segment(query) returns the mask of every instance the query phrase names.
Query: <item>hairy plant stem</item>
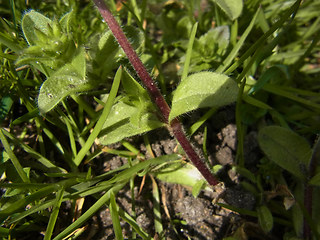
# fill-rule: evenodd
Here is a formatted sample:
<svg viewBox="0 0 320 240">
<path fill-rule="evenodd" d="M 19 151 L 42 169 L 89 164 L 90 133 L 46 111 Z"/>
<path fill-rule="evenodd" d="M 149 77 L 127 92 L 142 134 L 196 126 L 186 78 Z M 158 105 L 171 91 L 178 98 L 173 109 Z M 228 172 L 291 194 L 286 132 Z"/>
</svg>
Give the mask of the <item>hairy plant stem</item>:
<svg viewBox="0 0 320 240">
<path fill-rule="evenodd" d="M 125 53 L 133 67 L 136 70 L 137 74 L 146 88 L 153 102 L 156 104 L 160 111 L 164 122 L 168 124 L 172 130 L 173 134 L 180 144 L 186 153 L 189 158 L 207 181 L 212 186 L 218 184 L 218 181 L 214 175 L 210 171 L 205 164 L 200 158 L 192 146 L 192 145 L 184 133 L 183 128 L 180 122 L 177 118 L 170 122 L 169 124 L 168 120 L 170 111 L 170 108 L 161 93 L 159 89 L 151 77 L 143 64 L 135 51 L 129 42 L 127 38 L 123 32 L 120 26 L 114 17 L 105 4 L 103 0 L 93 0 L 99 11 L 101 15 L 108 25 L 114 36 Z"/>
</svg>

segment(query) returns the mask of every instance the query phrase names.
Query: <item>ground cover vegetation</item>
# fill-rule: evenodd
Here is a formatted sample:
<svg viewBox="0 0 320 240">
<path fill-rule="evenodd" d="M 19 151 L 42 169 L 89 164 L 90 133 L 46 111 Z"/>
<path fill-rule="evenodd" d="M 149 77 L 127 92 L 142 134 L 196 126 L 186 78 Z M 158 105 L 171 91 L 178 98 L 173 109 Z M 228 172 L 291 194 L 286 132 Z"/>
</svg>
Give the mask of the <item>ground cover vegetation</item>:
<svg viewBox="0 0 320 240">
<path fill-rule="evenodd" d="M 319 170 L 320 146 L 318 136 L 320 128 L 320 88 L 319 75 L 320 1 L 221 0 L 163 1 L 158 0 L 102 1 L 77 1 L 73 0 L 37 1 L 8 0 L 0 1 L 1 21 L 0 43 L 1 65 L 0 81 L 1 163 L 0 235 L 2 239 L 83 239 L 95 236 L 89 223 L 103 207 L 107 209 L 112 223 L 112 234 L 109 239 L 256 239 L 258 235 L 263 239 L 320 239 L 320 222 L 317 217 L 320 212 L 320 174 Z M 191 233 L 204 231 L 183 220 L 183 214 L 170 217 L 164 195 L 163 184 L 178 184 L 186 187 L 192 200 L 209 195 L 212 206 L 235 213 L 242 224 L 226 223 L 229 227 L 216 230 L 217 234 L 204 234 L 202 238 Z M 227 166 L 211 156 L 212 125 L 220 112 L 228 112 L 237 132 L 231 162 Z M 152 224 L 146 229 L 138 220 L 138 199 L 144 189 L 150 189 Z M 231 184 L 254 199 L 249 208 L 219 200 Z M 172 151 L 157 155 L 153 142 L 161 131 L 167 132 L 174 146 Z M 254 160 L 248 153 L 247 136 L 254 134 L 257 147 L 254 151 Z M 125 207 L 120 197 L 126 190 L 129 194 L 130 210 Z M 119 160 L 118 165 L 107 169 L 100 167 Z M 201 144 L 195 143 L 196 134 L 201 135 Z M 189 235 L 181 230 L 188 225 Z M 167 147 L 165 140 L 162 147 Z"/>
</svg>

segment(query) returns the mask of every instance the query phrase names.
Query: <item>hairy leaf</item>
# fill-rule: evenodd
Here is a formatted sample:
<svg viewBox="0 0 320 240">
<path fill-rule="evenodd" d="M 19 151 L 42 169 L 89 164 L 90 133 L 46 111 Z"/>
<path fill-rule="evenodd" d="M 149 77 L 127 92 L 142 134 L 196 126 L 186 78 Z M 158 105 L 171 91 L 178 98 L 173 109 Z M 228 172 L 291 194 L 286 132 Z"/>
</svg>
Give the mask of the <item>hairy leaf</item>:
<svg viewBox="0 0 320 240">
<path fill-rule="evenodd" d="M 204 182 L 199 183 L 199 181 L 203 181 L 204 179 L 202 175 L 200 173 L 197 168 L 190 164 L 185 164 L 181 162 L 177 162 L 179 163 L 174 163 L 166 166 L 162 168 L 158 171 L 153 173 L 158 179 L 166 182 L 180 184 L 197 188 L 199 189 L 195 189 L 195 193 L 200 190 L 204 188 L 205 188 L 205 184 L 202 183 Z"/>
<path fill-rule="evenodd" d="M 210 107 L 219 107 L 230 104 L 236 100 L 238 91 L 238 87 L 236 83 L 232 79 L 225 75 L 211 72 L 201 72 L 189 76 L 183 81 L 179 85 L 173 95 L 172 108 L 169 117 L 169 121 L 180 115 L 199 108 Z"/>
<path fill-rule="evenodd" d="M 35 45 L 38 39 L 38 37 L 37 33 L 41 32 L 45 35 L 49 35 L 49 26 L 52 25 L 52 21 L 48 18 L 41 14 L 33 10 L 31 10 L 31 11 L 25 14 L 22 20 L 22 29 L 26 39 L 30 45 Z"/>
<path fill-rule="evenodd" d="M 239 17 L 242 11 L 243 7 L 243 1 L 241 0 L 213 0 L 226 14 L 231 20 L 234 20 Z"/>
<path fill-rule="evenodd" d="M 49 111 L 55 107 L 63 98 L 71 94 L 78 92 L 89 90 L 93 88 L 95 84 L 91 81 L 86 80 L 85 75 L 86 70 L 85 59 L 85 55 L 84 48 L 80 48 L 78 55 L 75 56 L 71 63 L 67 64 L 61 68 L 45 81 L 41 87 L 38 99 L 38 106 L 41 113 L 45 113 Z"/>
<path fill-rule="evenodd" d="M 99 142 L 104 145 L 105 145 L 117 142 L 125 138 L 139 134 L 141 134 L 160 127 L 164 126 L 164 124 L 158 120 L 158 118 L 153 114 L 148 112 L 144 112 L 141 116 L 138 126 L 130 121 L 130 117 L 135 114 L 140 110 L 136 107 L 120 101 L 112 107 L 112 109 L 108 118 L 104 125 L 99 138 Z"/>
</svg>

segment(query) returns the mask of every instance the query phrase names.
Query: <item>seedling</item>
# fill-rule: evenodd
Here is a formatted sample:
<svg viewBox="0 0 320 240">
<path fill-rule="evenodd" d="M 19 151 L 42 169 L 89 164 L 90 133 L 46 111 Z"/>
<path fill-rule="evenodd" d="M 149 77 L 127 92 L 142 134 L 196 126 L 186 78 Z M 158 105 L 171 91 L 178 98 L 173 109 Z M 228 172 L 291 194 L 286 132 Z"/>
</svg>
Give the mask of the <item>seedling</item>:
<svg viewBox="0 0 320 240">
<path fill-rule="evenodd" d="M 170 109 L 164 98 L 161 94 L 159 89 L 149 74 L 115 19 L 102 0 L 94 0 L 94 2 L 98 8 L 102 16 L 108 25 L 113 34 L 124 51 L 133 67 L 137 73 L 147 90 L 149 95 L 160 111 L 161 115 L 161 119 L 167 126 L 176 138 L 186 153 L 189 158 L 208 182 L 212 186 L 217 185 L 218 181 L 198 155 L 187 138 L 180 121 L 177 116 L 185 112 L 193 110 L 200 107 L 211 107 L 217 104 L 214 97 L 218 99 L 224 98 L 226 103 L 231 102 L 230 96 L 235 96 L 237 87 L 236 84 L 226 76 L 208 72 L 204 72 L 190 76 L 190 77 L 183 80 L 178 87 L 173 98 L 172 109 Z"/>
</svg>

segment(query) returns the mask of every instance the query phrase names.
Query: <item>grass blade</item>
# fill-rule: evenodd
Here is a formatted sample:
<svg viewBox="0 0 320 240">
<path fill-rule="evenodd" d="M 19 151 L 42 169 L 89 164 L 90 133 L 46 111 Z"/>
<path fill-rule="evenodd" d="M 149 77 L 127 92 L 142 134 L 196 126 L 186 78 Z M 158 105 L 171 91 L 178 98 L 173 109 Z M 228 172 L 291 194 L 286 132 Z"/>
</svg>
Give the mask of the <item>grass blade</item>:
<svg viewBox="0 0 320 240">
<path fill-rule="evenodd" d="M 159 191 L 157 183 L 153 177 L 154 176 L 150 176 L 152 181 L 152 188 L 153 204 L 154 222 L 155 228 L 156 234 L 157 232 L 160 236 L 161 235 L 163 231 L 163 227 L 161 219 L 160 202 Z"/>
<path fill-rule="evenodd" d="M 39 163 L 43 165 L 47 170 L 49 172 L 58 172 L 65 173 L 67 172 L 65 169 L 58 167 L 55 165 L 49 160 L 27 145 L 20 140 L 16 138 L 10 133 L 6 131 L 3 130 L 4 135 L 10 139 L 13 143 L 13 144 L 21 146 L 25 152 L 26 152 L 39 161 Z"/>
<path fill-rule="evenodd" d="M 56 197 L 56 201 L 54 205 L 52 213 L 51 213 L 49 221 L 47 226 L 46 233 L 44 237 L 44 240 L 50 240 L 54 229 L 54 227 L 58 217 L 60 207 L 62 202 L 64 190 L 64 188 L 61 188 L 58 192 Z"/>
<path fill-rule="evenodd" d="M 117 240 L 122 240 L 124 239 L 122 233 L 119 217 L 118 211 L 118 207 L 116 203 L 114 194 L 112 191 L 110 194 L 110 202 L 109 207 L 112 220 L 114 232 Z"/>
<path fill-rule="evenodd" d="M 240 58 L 240 59 L 229 67 L 224 73 L 228 74 L 232 72 L 244 62 L 250 56 L 259 48 L 261 49 L 261 47 L 267 39 L 267 38 L 284 24 L 290 16 L 297 12 L 301 2 L 301 0 L 297 0 L 282 16 L 276 23 L 272 25 L 272 27 L 255 42 Z"/>
<path fill-rule="evenodd" d="M 88 138 L 85 144 L 74 159 L 74 163 L 78 166 L 79 166 L 81 162 L 91 147 L 97 137 L 103 126 L 103 125 L 107 118 L 110 112 L 115 98 L 117 94 L 120 83 L 122 72 L 122 67 L 120 66 L 115 76 L 110 93 L 105 106 L 101 115 L 97 123 L 92 132 Z"/>
<path fill-rule="evenodd" d="M 4 135 L 4 131 L 2 128 L 0 131 L 0 138 L 4 148 L 7 153 L 19 176 L 23 182 L 27 183 L 31 182 L 30 181 L 27 175 L 23 169 L 23 168 L 19 161 L 11 149 L 11 148 L 5 136 Z"/>
<path fill-rule="evenodd" d="M 221 73 L 225 71 L 225 70 L 231 63 L 234 58 L 235 58 L 247 37 L 251 31 L 253 27 L 257 17 L 259 14 L 261 10 L 261 8 L 258 8 L 258 10 L 254 16 L 252 20 L 247 28 L 237 43 L 227 57 L 223 62 L 222 65 L 220 65 L 216 71 L 217 73 Z"/>
<path fill-rule="evenodd" d="M 195 23 L 193 26 L 190 37 L 186 54 L 186 57 L 183 69 L 182 78 L 181 76 L 181 81 L 182 81 L 187 77 L 190 63 L 191 59 L 193 45 L 197 29 L 198 23 Z"/>
<path fill-rule="evenodd" d="M 112 188 L 108 191 L 95 203 L 82 215 L 74 222 L 54 238 L 54 240 L 60 240 L 62 239 L 84 224 L 87 220 L 101 208 L 104 204 L 110 200 L 110 194 L 113 192 L 117 192 L 128 182 L 121 182 L 123 183 L 118 182 L 116 186 Z"/>
</svg>

